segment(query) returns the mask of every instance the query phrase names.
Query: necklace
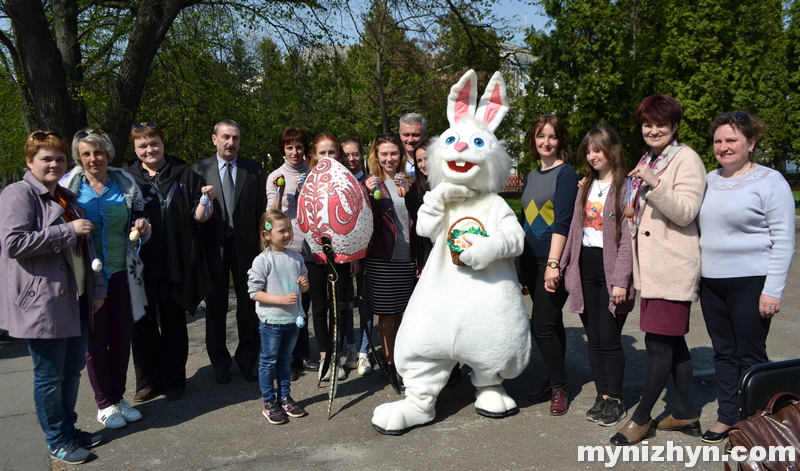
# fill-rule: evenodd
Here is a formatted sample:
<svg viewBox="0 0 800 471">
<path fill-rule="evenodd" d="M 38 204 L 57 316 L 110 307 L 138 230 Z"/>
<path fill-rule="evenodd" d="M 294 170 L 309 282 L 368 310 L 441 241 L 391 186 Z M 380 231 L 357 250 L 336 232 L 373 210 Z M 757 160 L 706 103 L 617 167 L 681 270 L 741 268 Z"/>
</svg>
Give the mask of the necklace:
<svg viewBox="0 0 800 471">
<path fill-rule="evenodd" d="M 602 197 L 605 191 L 609 189 L 612 183 L 613 182 L 609 182 L 606 188 L 602 188 L 599 181 L 598 180 L 597 184 L 600 189 L 599 193 L 598 194 L 599 197 Z"/>
</svg>

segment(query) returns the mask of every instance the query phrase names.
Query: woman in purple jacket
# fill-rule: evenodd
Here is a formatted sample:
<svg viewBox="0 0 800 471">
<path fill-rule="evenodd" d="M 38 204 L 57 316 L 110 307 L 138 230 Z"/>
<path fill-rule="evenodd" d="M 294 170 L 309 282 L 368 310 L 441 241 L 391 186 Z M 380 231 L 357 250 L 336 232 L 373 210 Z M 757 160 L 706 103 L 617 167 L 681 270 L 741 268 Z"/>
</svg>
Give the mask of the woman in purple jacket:
<svg viewBox="0 0 800 471">
<path fill-rule="evenodd" d="M 38 420 L 44 432 L 50 455 L 55 459 L 71 464 L 83 463 L 92 455 L 87 449 L 99 443 L 103 436 L 80 431 L 74 427 L 78 416 L 75 411 L 81 370 L 85 367 L 87 336 L 94 314 L 102 305 L 106 295 L 102 274 L 92 270 L 94 247 L 90 234 L 93 226 L 77 203 L 75 194 L 60 186 L 59 181 L 66 171 L 69 148 L 67 141 L 58 133 L 37 131 L 26 140 L 24 153 L 28 170 L 21 181 L 8 186 L 0 196 L 0 269 L 6 275 L 0 286 L 0 326 L 14 337 L 26 339 L 34 367 L 34 400 Z"/>
<path fill-rule="evenodd" d="M 628 314 L 633 309 L 634 297 L 632 267 L 631 239 L 623 213 L 627 202 L 626 193 L 627 171 L 619 137 L 613 129 L 605 125 L 599 125 L 586 134 L 580 145 L 578 155 L 585 158 L 586 179 L 576 200 L 573 217 L 561 263 L 565 287 L 570 295 L 570 311 L 579 313 L 587 336 L 589 362 L 597 393 L 595 403 L 586 413 L 587 420 L 606 427 L 614 425 L 627 415 L 621 396 L 625 361 L 621 340 L 621 333 Z"/>
</svg>

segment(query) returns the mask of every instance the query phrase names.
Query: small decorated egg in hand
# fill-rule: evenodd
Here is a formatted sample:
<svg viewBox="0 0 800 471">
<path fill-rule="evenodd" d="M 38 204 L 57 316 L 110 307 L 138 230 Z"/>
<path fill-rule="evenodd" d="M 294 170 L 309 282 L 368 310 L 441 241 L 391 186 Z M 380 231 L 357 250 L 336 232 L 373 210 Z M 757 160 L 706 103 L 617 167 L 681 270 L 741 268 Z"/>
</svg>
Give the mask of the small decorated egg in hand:
<svg viewBox="0 0 800 471">
<path fill-rule="evenodd" d="M 305 326 L 306 322 L 304 317 L 300 315 L 298 315 L 296 319 L 296 323 L 297 327 L 301 328 Z"/>
<path fill-rule="evenodd" d="M 375 185 L 375 189 L 373 193 L 373 196 L 375 200 L 377 200 L 381 199 L 382 195 L 382 191 L 378 189 L 379 180 L 377 176 L 374 177 Z"/>
<path fill-rule="evenodd" d="M 277 186 L 281 187 L 285 185 L 285 180 L 283 176 L 281 176 L 277 178 L 276 183 Z"/>
<path fill-rule="evenodd" d="M 140 233 L 138 230 L 134 229 L 130 232 L 129 236 L 129 240 L 132 242 L 136 242 L 140 237 Z"/>
<path fill-rule="evenodd" d="M 91 266 L 93 271 L 98 272 L 99 272 L 103 269 L 103 265 L 101 260 L 96 258 L 92 262 Z"/>
</svg>

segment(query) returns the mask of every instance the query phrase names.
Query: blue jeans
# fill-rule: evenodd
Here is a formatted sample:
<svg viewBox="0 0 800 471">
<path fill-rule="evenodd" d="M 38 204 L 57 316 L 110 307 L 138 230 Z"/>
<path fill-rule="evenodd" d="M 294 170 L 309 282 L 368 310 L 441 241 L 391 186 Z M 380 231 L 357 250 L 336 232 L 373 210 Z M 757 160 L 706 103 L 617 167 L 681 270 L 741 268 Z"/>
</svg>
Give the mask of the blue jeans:
<svg viewBox="0 0 800 471">
<path fill-rule="evenodd" d="M 80 381 L 80 374 L 86 363 L 86 349 L 88 334 L 87 309 L 84 297 L 80 301 L 81 311 L 81 336 L 59 339 L 27 339 L 28 347 L 34 366 L 34 384 L 33 393 L 38 421 L 45 434 L 46 441 L 51 448 L 56 448 L 70 442 L 76 434 L 75 424 L 78 416 L 75 411 Z"/>
<path fill-rule="evenodd" d="M 368 336 L 372 336 L 373 324 L 373 317 L 369 305 L 369 300 L 364 291 L 364 274 L 363 270 L 356 275 L 357 286 L 357 295 L 364 300 L 362 304 L 366 313 L 366 325 L 361 325 L 361 339 L 359 347 L 359 353 L 365 354 L 369 352 L 369 343 Z M 350 344 L 350 338 L 346 339 Z"/>
<path fill-rule="evenodd" d="M 300 330 L 294 323 L 285 325 L 267 324 L 260 322 L 259 327 L 261 339 L 261 351 L 259 363 L 259 380 L 264 403 L 273 402 L 277 400 L 275 392 L 275 380 L 278 383 L 280 398 L 288 397 L 290 393 L 290 383 L 291 365 L 293 358 L 293 352 Z"/>
</svg>

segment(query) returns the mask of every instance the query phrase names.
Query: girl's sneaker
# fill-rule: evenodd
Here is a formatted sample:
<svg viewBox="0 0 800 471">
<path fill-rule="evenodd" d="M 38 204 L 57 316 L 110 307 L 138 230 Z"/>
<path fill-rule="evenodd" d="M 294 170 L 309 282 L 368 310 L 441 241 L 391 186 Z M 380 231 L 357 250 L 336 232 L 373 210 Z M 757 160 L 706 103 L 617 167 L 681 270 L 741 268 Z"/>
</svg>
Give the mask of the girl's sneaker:
<svg viewBox="0 0 800 471">
<path fill-rule="evenodd" d="M 284 409 L 278 403 L 274 402 L 267 402 L 264 406 L 262 413 L 267 420 L 272 424 L 278 425 L 287 423 L 289 420 L 287 415 Z"/>
<path fill-rule="evenodd" d="M 303 417 L 307 415 L 307 413 L 302 406 L 298 405 L 291 397 L 292 396 L 288 396 L 280 401 L 281 406 L 288 416 L 294 418 L 298 418 Z"/>
<path fill-rule="evenodd" d="M 134 422 L 139 420 L 142 418 L 142 414 L 136 409 L 129 404 L 126 400 L 122 399 L 117 405 L 117 407 L 124 418 L 127 422 Z"/>
<path fill-rule="evenodd" d="M 618 423 L 627 416 L 627 411 L 622 401 L 609 398 L 606 402 L 606 405 L 603 412 L 599 417 L 597 422 L 599 425 L 607 427 L 612 426 Z"/>
<path fill-rule="evenodd" d="M 591 422 L 597 422 L 604 410 L 606 405 L 606 399 L 603 398 L 602 395 L 598 394 L 595 401 L 594 405 L 586 412 L 586 419 Z"/>
</svg>

